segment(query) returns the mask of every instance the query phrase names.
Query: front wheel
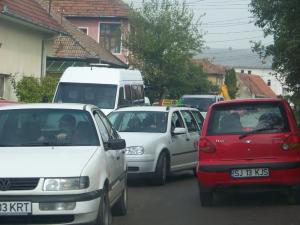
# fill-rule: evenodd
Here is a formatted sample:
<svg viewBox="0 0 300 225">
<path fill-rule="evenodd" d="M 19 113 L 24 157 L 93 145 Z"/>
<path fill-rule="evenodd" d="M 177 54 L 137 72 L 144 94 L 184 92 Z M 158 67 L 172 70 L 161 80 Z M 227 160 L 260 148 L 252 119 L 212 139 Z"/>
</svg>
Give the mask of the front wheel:
<svg viewBox="0 0 300 225">
<path fill-rule="evenodd" d="M 125 183 L 125 186 L 123 190 L 122 194 L 118 200 L 115 204 L 112 209 L 113 215 L 118 216 L 125 216 L 127 213 L 127 183 Z"/>
<path fill-rule="evenodd" d="M 165 152 L 162 152 L 159 157 L 157 163 L 155 172 L 154 177 L 154 183 L 157 185 L 164 185 L 166 183 L 166 179 L 168 170 L 167 156 Z"/>
<path fill-rule="evenodd" d="M 105 190 L 104 189 L 104 193 L 102 197 L 101 198 L 100 204 L 98 212 L 97 220 L 96 221 L 96 225 L 110 225 L 111 223 L 111 212 L 109 204 L 108 192 Z"/>
</svg>

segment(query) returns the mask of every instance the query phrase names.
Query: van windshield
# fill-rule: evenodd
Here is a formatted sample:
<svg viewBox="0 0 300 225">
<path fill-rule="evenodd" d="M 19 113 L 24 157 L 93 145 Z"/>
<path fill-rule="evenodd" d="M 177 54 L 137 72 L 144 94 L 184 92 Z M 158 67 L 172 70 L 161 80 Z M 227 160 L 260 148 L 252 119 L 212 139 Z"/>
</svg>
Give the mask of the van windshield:
<svg viewBox="0 0 300 225">
<path fill-rule="evenodd" d="M 103 109 L 114 109 L 115 105 L 116 95 L 117 89 L 117 85 L 103 84 L 97 84 L 75 83 L 60 83 L 58 87 L 57 93 L 55 97 L 54 102 L 70 103 L 79 103 L 92 104 L 97 106 Z"/>
<path fill-rule="evenodd" d="M 207 112 L 209 106 L 215 102 L 215 98 L 182 98 L 182 104 L 184 104 L 186 106 L 196 108 L 203 112 Z"/>
</svg>

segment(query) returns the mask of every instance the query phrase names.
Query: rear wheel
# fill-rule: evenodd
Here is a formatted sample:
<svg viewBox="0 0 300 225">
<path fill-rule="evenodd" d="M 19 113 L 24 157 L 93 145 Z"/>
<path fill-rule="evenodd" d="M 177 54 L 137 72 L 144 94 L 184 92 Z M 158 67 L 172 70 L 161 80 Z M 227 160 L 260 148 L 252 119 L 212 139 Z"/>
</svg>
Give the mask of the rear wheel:
<svg viewBox="0 0 300 225">
<path fill-rule="evenodd" d="M 102 197 L 101 198 L 100 204 L 98 212 L 98 216 L 96 221 L 96 225 L 110 225 L 111 223 L 111 213 L 109 201 L 108 194 L 107 190 L 104 190 L 104 193 Z"/>
<path fill-rule="evenodd" d="M 211 191 L 204 191 L 200 189 L 202 188 L 199 188 L 200 199 L 201 205 L 202 206 L 212 206 L 213 200 L 213 192 Z"/>
<path fill-rule="evenodd" d="M 154 177 L 154 183 L 157 185 L 164 185 L 166 183 L 166 179 L 168 171 L 168 167 L 167 156 L 165 152 L 162 152 L 159 157 L 157 163 L 155 172 Z"/>
<path fill-rule="evenodd" d="M 120 197 L 113 207 L 112 210 L 113 215 L 118 216 L 125 216 L 127 213 L 127 182 L 125 182 L 125 186 L 121 196 Z"/>
</svg>

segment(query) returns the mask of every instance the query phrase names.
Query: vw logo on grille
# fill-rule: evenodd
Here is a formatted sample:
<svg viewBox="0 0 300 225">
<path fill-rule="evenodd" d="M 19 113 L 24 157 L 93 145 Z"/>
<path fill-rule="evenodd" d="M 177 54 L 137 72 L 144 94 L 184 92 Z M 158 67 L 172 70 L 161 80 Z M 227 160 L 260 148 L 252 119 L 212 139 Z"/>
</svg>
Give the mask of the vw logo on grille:
<svg viewBox="0 0 300 225">
<path fill-rule="evenodd" d="M 0 178 L 0 190 L 2 191 L 6 191 L 10 189 L 11 185 L 10 179 L 6 178 Z"/>
</svg>

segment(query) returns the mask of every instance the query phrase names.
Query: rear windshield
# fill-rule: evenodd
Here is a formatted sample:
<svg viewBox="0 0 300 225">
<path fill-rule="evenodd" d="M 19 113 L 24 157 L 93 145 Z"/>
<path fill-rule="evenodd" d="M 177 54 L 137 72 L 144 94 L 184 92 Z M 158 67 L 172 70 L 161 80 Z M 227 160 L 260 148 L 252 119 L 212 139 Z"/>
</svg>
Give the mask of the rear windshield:
<svg viewBox="0 0 300 225">
<path fill-rule="evenodd" d="M 216 101 L 215 97 L 211 97 L 213 98 L 182 98 L 182 104 L 183 104 L 188 107 L 191 107 L 196 108 L 203 112 L 207 112 L 208 108 L 211 104 L 215 103 Z"/>
<path fill-rule="evenodd" d="M 227 106 L 215 106 L 212 111 L 212 114 L 209 120 L 207 135 L 230 134 L 241 134 L 246 133 L 251 131 L 260 130 L 260 133 L 267 133 L 286 132 L 290 130 L 286 114 L 283 107 L 280 103 L 250 103 L 246 104 L 238 104 Z"/>
<path fill-rule="evenodd" d="M 107 116 L 112 124 L 113 124 L 114 128 L 120 132 L 135 132 L 158 133 L 162 133 L 166 132 L 167 124 L 167 112 L 142 111 L 122 111 L 118 112 L 113 112 Z"/>
</svg>

